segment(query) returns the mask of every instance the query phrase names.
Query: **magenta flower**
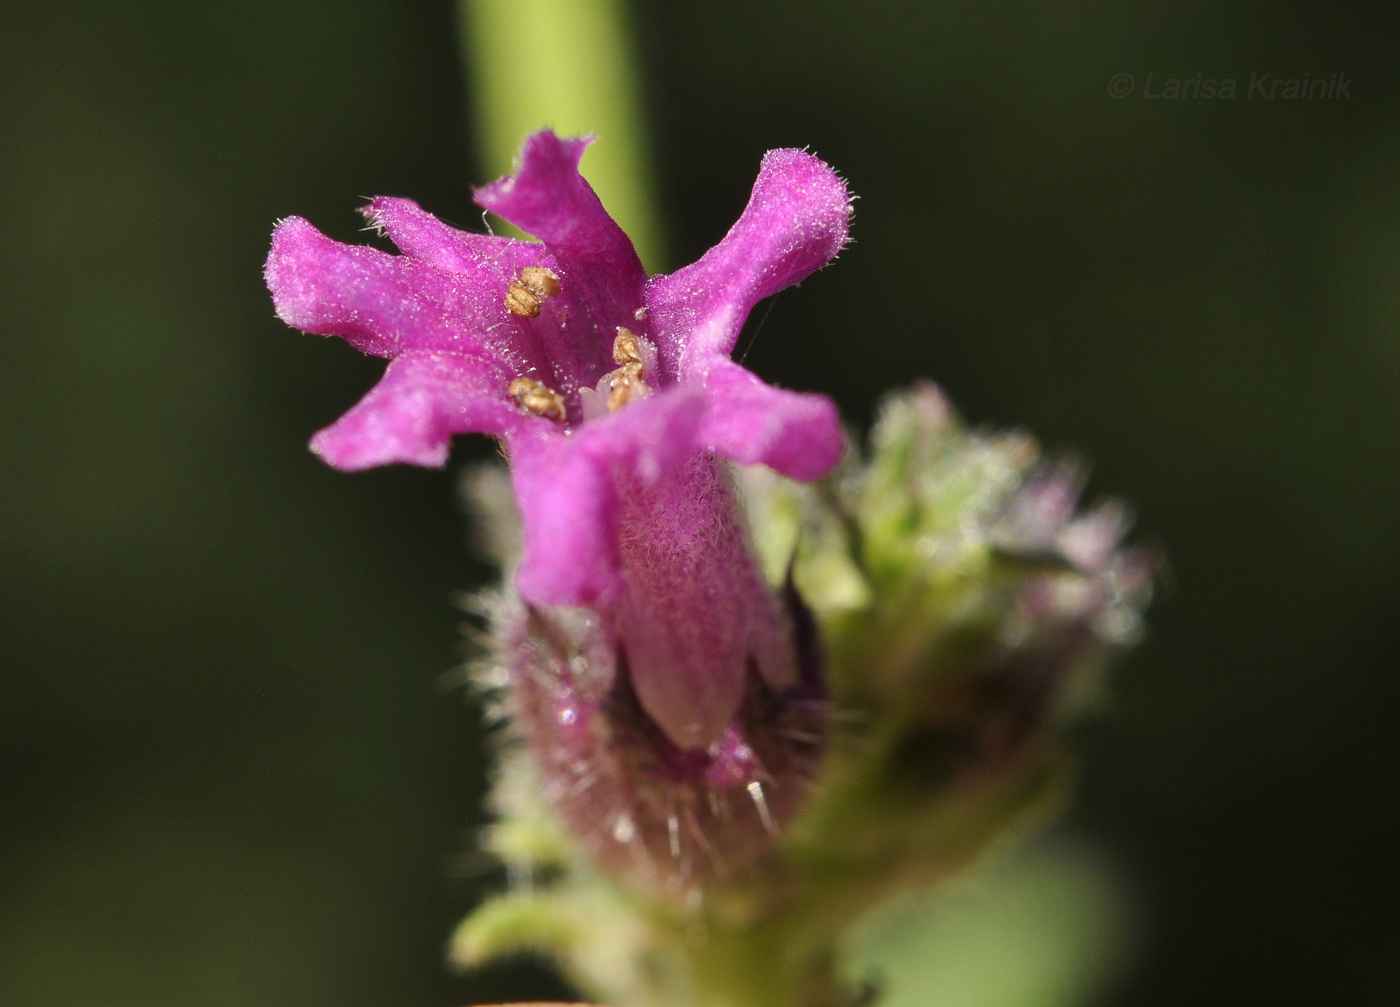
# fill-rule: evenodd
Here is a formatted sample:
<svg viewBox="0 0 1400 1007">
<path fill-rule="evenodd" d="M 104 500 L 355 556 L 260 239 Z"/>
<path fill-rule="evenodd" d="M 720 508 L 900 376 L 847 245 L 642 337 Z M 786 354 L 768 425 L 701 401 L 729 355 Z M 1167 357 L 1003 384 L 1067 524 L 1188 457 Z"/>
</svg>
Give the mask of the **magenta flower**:
<svg viewBox="0 0 1400 1007">
<path fill-rule="evenodd" d="M 296 216 L 278 223 L 265 273 L 280 318 L 300 330 L 342 337 L 361 350 L 390 359 L 385 375 L 357 406 L 313 438 L 312 449 L 337 468 L 353 470 L 394 462 L 442 466 L 453 433 L 478 432 L 499 436 L 507 449 L 524 532 L 524 552 L 514 583 L 527 605 L 591 608 L 624 655 L 639 705 L 680 751 L 713 748 L 737 718 L 751 664 L 776 693 L 796 686 L 801 675 L 790 611 L 768 587 L 754 561 L 720 459 L 765 464 L 794 479 L 813 479 L 837 463 L 843 444 L 834 407 L 827 398 L 772 388 L 728 358 L 752 306 L 831 261 L 847 240 L 850 196 L 830 167 L 802 150 L 775 150 L 765 155 L 749 204 L 731 231 L 697 262 L 670 275 L 647 278 L 632 245 L 577 170 L 587 141 L 541 132 L 527 140 L 517 173 L 476 191 L 476 202 L 540 238 L 540 244 L 464 232 L 445 225 L 407 199 L 376 197 L 365 212 L 403 254 L 337 243 Z"/>
</svg>

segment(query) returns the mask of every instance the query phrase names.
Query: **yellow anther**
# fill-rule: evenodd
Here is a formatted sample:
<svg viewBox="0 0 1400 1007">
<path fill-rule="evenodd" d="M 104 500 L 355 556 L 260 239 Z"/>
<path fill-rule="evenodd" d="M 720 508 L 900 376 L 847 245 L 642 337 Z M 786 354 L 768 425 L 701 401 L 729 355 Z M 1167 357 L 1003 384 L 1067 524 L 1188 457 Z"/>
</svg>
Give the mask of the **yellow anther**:
<svg viewBox="0 0 1400 1007">
<path fill-rule="evenodd" d="M 563 397 L 540 381 L 526 377 L 517 377 L 511 381 L 508 387 L 509 392 L 519 405 L 532 414 L 556 421 L 566 420 L 566 409 Z"/>
<path fill-rule="evenodd" d="M 559 295 L 561 288 L 560 279 L 553 271 L 545 267 L 530 266 L 522 269 L 517 280 L 511 282 L 507 289 L 504 301 L 506 307 L 514 314 L 524 317 L 538 317 L 543 299 Z"/>
<path fill-rule="evenodd" d="M 619 366 L 607 375 L 610 390 L 608 400 L 609 411 L 615 412 L 632 401 L 649 395 L 651 390 L 644 378 L 644 362 L 641 338 L 625 327 L 618 327 L 613 346 L 613 359 Z"/>
<path fill-rule="evenodd" d="M 623 327 L 617 327 L 612 353 L 615 363 L 622 365 L 635 364 L 640 367 L 643 363 L 640 340 L 636 334 Z"/>
<path fill-rule="evenodd" d="M 542 298 L 558 296 L 561 291 L 561 285 L 559 276 L 548 268 L 539 266 L 530 266 L 522 269 L 519 275 L 519 282 L 530 288 Z"/>
<path fill-rule="evenodd" d="M 638 363 L 626 363 L 608 375 L 610 390 L 608 401 L 609 411 L 615 412 L 633 400 L 643 397 L 650 393 L 650 388 L 642 378 L 642 365 Z"/>
</svg>

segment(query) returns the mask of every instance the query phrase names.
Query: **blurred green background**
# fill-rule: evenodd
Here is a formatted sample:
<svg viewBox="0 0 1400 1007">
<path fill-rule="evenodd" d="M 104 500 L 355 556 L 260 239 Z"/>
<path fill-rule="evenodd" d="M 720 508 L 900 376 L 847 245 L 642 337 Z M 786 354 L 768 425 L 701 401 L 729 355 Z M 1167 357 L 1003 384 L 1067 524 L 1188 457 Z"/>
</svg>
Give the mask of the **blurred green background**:
<svg viewBox="0 0 1400 1007">
<path fill-rule="evenodd" d="M 671 267 L 691 260 L 722 234 L 741 208 L 763 149 L 807 145 L 841 170 L 859 195 L 854 244 L 835 267 L 777 299 L 746 362 L 770 381 L 830 393 L 861 423 L 881 390 L 931 375 L 975 421 L 1030 427 L 1053 449 L 1079 448 L 1096 463 L 1090 492 L 1123 494 L 1138 506 L 1140 537 L 1169 546 L 1172 587 L 1150 614 L 1151 636 L 1118 673 L 1105 717 L 1082 732 L 1086 769 L 1068 829 L 1109 867 L 1133 920 L 1133 958 L 1102 1004 L 1394 1004 L 1400 996 L 1395 827 L 1400 478 L 1400 100 L 1395 13 L 1360 4 L 1295 9 L 1255 3 L 931 5 L 910 0 L 817 6 L 792 0 L 634 7 Z M 9 3 L 0 15 L 0 176 L 3 180 L 0 579 L 5 709 L 0 737 L 0 1002 L 19 1005 L 443 1005 L 563 992 L 528 966 L 454 978 L 441 965 L 441 943 L 482 887 L 503 883 L 466 859 L 484 785 L 478 716 L 439 683 L 464 653 L 451 593 L 482 582 L 455 499 L 453 473 L 399 469 L 340 476 L 311 457 L 304 441 L 367 390 L 382 368 L 336 342 L 296 336 L 274 319 L 259 273 L 273 219 L 298 212 L 342 240 L 366 241 L 353 210 L 372 194 L 410 195 L 451 222 L 476 225 L 468 184 L 482 180 L 450 3 L 366 1 L 127 3 Z M 1291 101 L 1247 97 L 1250 74 L 1351 77 L 1351 99 Z M 1194 75 L 1240 80 L 1235 100 L 1152 100 L 1143 90 Z M 1135 75 L 1128 98 L 1108 94 L 1116 73 Z M 455 463 L 492 449 L 464 439 Z"/>
</svg>

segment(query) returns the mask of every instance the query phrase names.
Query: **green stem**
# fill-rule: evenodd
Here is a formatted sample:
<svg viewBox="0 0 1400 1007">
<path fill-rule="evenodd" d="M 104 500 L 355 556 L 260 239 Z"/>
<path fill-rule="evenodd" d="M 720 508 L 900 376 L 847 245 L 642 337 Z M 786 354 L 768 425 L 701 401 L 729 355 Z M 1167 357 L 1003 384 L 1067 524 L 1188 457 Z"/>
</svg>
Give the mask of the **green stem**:
<svg viewBox="0 0 1400 1007">
<path fill-rule="evenodd" d="M 787 928 L 768 926 L 747 930 L 741 933 L 711 932 L 704 941 L 693 945 L 689 950 L 690 974 L 695 987 L 695 1003 L 704 1007 L 842 1007 L 849 1002 L 843 995 L 832 971 L 832 958 L 828 955 L 798 956 Z"/>
<path fill-rule="evenodd" d="M 659 261 L 659 230 L 642 112 L 635 50 L 622 0 L 459 0 L 460 29 L 469 71 L 475 130 L 484 168 L 490 177 L 507 174 L 526 134 L 547 126 L 564 135 L 595 135 L 601 140 L 585 154 L 584 172 L 610 212 L 632 238 L 644 262 L 654 269 Z"/>
</svg>

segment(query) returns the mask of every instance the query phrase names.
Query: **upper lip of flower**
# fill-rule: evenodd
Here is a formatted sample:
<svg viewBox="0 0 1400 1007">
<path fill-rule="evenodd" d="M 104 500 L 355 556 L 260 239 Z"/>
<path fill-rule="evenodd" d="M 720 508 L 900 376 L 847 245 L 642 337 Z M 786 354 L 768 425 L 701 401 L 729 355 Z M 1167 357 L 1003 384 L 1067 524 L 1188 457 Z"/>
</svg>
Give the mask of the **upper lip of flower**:
<svg viewBox="0 0 1400 1007">
<path fill-rule="evenodd" d="M 729 358 L 747 315 L 758 301 L 802 279 L 834 258 L 847 241 L 851 198 L 833 169 L 806 151 L 783 149 L 765 154 L 748 206 L 726 236 L 692 265 L 648 279 L 632 245 L 577 169 L 588 139 L 562 139 L 545 130 L 527 139 L 516 174 L 476 190 L 475 201 L 541 239 L 536 243 L 465 232 L 445 225 L 408 199 L 377 197 L 366 213 L 396 244 L 402 255 L 332 241 L 300 217 L 278 222 L 265 272 L 278 314 L 288 324 L 309 332 L 341 336 L 364 352 L 389 358 L 388 370 L 363 400 L 313 439 L 312 448 L 333 466 L 350 471 L 392 462 L 442 465 L 453 433 L 480 432 L 502 437 L 511 456 L 513 479 L 524 522 L 525 554 L 515 584 L 527 601 L 548 605 L 592 605 L 621 590 L 613 497 L 620 477 L 651 482 L 700 453 L 769 466 L 793 478 L 812 479 L 831 469 L 844 449 L 835 407 L 826 397 L 770 387 Z M 589 401 L 600 382 L 602 399 Z"/>
</svg>

